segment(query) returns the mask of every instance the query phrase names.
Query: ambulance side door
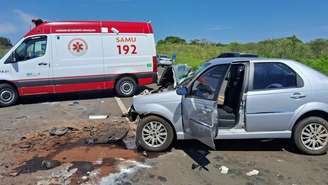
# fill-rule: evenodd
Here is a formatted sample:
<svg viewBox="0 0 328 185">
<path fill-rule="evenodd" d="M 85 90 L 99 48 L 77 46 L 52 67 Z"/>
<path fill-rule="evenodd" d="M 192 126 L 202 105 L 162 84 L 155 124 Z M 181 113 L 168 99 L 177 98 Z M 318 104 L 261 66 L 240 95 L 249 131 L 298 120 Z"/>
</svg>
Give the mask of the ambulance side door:
<svg viewBox="0 0 328 185">
<path fill-rule="evenodd" d="M 55 92 L 58 93 L 72 92 L 93 90 L 104 89 L 104 74 L 103 61 L 102 40 L 100 34 L 85 34 L 81 33 L 79 34 L 73 34 L 53 35 L 53 58 L 52 73 L 53 79 L 55 86 Z"/>
</svg>

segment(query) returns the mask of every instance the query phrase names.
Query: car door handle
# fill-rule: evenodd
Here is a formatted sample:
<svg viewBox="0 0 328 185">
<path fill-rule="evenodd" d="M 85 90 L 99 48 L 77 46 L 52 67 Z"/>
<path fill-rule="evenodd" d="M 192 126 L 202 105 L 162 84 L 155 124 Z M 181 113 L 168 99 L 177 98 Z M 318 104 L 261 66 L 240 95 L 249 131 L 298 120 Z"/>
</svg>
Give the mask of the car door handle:
<svg viewBox="0 0 328 185">
<path fill-rule="evenodd" d="M 302 93 L 298 92 L 295 93 L 293 93 L 290 97 L 290 98 L 297 99 L 305 98 L 307 96 Z"/>
<path fill-rule="evenodd" d="M 41 66 L 44 65 L 42 66 L 48 65 L 48 63 L 44 63 L 42 62 L 37 64 L 40 66 Z"/>
</svg>

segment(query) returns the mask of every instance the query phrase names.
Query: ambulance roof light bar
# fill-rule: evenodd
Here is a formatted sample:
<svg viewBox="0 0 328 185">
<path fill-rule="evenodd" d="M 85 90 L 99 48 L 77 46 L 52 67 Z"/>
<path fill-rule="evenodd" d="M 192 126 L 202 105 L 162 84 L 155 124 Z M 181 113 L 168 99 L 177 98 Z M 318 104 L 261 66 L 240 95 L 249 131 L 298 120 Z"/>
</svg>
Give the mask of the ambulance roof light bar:
<svg viewBox="0 0 328 185">
<path fill-rule="evenodd" d="M 42 24 L 46 22 L 48 22 L 41 19 L 32 19 L 32 24 L 33 22 L 36 28 L 37 26 Z"/>
</svg>

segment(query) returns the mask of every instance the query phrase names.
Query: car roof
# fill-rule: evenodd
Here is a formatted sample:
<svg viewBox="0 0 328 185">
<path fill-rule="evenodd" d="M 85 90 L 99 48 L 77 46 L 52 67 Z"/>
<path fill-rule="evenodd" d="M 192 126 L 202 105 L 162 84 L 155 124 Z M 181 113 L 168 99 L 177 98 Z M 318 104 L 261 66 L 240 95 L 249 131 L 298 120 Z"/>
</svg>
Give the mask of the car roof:
<svg viewBox="0 0 328 185">
<path fill-rule="evenodd" d="M 244 57 L 242 58 L 249 57 L 256 57 L 257 59 L 258 55 L 250 53 L 246 53 L 234 52 L 224 52 L 226 53 L 222 53 L 215 58 L 229 58 Z"/>
<path fill-rule="evenodd" d="M 215 58 L 208 61 L 206 62 L 213 64 L 213 65 L 222 64 L 230 64 L 236 62 L 243 62 L 247 61 L 252 62 L 274 62 L 295 63 L 295 61 L 290 60 L 286 59 L 268 58 L 249 57 L 233 57 L 229 58 L 229 57 L 227 58 Z"/>
<path fill-rule="evenodd" d="M 295 66 L 299 69 L 310 78 L 311 78 L 315 81 L 319 79 L 322 80 L 328 80 L 328 77 L 320 72 L 302 63 L 293 60 L 274 58 L 264 58 L 244 57 L 236 57 L 234 58 L 218 58 L 212 59 L 207 62 L 211 64 L 210 66 L 222 64 L 230 64 L 236 62 L 247 62 L 245 61 L 254 62 L 281 62 L 291 66 Z"/>
<path fill-rule="evenodd" d="M 229 64 L 235 62 L 248 61 L 252 61 L 256 59 L 260 59 L 261 58 L 249 57 L 229 57 L 227 58 L 215 58 L 208 61 L 208 63 L 210 63 L 214 65 L 221 64 Z M 262 57 L 261 59 L 263 59 Z"/>
</svg>

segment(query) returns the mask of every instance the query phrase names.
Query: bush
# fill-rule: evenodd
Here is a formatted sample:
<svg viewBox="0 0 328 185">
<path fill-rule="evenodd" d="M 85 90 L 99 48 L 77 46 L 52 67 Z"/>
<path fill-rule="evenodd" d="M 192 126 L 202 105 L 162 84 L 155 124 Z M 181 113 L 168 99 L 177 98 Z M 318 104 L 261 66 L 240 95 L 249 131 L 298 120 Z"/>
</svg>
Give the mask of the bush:
<svg viewBox="0 0 328 185">
<path fill-rule="evenodd" d="M 2 37 L 0 37 L 0 47 L 7 48 L 13 47 L 12 46 L 11 42 L 8 38 Z"/>
<path fill-rule="evenodd" d="M 179 37 L 173 36 L 169 36 L 167 37 L 163 40 L 158 41 L 158 44 L 186 44 L 186 40 L 183 39 Z"/>
</svg>

